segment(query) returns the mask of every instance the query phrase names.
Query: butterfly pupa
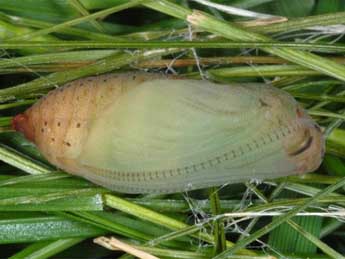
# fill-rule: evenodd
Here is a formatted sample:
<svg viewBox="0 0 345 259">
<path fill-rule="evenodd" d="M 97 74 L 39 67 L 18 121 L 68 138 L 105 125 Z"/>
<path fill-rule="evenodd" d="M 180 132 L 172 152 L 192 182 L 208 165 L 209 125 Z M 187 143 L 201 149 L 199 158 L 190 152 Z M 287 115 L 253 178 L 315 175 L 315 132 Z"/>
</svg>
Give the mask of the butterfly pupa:
<svg viewBox="0 0 345 259">
<path fill-rule="evenodd" d="M 324 152 L 324 139 L 319 127 L 307 114 L 301 106 L 286 92 L 264 84 L 239 84 L 223 85 L 205 81 L 184 79 L 157 74 L 141 73 L 127 73 L 125 74 L 110 74 L 76 80 L 50 92 L 30 108 L 13 119 L 13 127 L 35 143 L 42 154 L 54 165 L 72 174 L 84 177 L 95 183 L 115 191 L 127 193 L 150 193 L 155 192 L 170 193 L 244 181 L 250 179 L 265 179 L 309 172 L 318 168 L 322 160 Z"/>
</svg>

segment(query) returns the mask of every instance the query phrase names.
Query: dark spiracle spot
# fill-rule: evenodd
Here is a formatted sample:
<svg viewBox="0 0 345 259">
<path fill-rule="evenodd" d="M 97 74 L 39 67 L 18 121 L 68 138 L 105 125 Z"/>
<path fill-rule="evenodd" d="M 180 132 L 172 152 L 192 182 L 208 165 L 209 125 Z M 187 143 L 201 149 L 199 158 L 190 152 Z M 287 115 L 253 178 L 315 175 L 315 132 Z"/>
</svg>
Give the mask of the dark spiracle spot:
<svg viewBox="0 0 345 259">
<path fill-rule="evenodd" d="M 263 101 L 260 97 L 259 102 L 262 108 L 263 107 L 269 107 L 269 105 L 264 101 Z"/>
<path fill-rule="evenodd" d="M 313 137 L 311 136 L 310 135 L 306 142 L 304 142 L 304 143 L 299 149 L 294 152 L 293 152 L 289 155 L 294 156 L 295 156 L 300 154 L 304 152 L 305 151 L 310 148 L 313 142 Z"/>
<path fill-rule="evenodd" d="M 314 127 L 317 131 L 321 133 L 322 131 L 319 125 L 315 124 L 314 123 Z"/>
</svg>

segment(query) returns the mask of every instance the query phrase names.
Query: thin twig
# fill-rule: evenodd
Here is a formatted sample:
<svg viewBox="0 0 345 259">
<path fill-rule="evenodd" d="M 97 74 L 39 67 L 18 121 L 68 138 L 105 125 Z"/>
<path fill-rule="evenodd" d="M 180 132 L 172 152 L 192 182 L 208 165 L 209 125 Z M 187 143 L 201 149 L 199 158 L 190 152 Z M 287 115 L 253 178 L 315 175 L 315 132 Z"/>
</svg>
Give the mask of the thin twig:
<svg viewBox="0 0 345 259">
<path fill-rule="evenodd" d="M 142 259 L 159 259 L 159 258 L 148 253 L 138 249 L 113 237 L 109 238 L 107 238 L 103 236 L 93 239 L 94 243 L 95 243 L 100 245 L 110 250 L 121 250 L 132 255 Z"/>
</svg>

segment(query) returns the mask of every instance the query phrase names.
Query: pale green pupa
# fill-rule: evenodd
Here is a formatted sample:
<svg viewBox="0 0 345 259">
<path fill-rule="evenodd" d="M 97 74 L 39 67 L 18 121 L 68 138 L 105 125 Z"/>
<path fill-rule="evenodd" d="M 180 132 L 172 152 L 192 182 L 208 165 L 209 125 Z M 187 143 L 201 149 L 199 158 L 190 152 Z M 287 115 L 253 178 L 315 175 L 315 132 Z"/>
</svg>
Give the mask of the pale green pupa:
<svg viewBox="0 0 345 259">
<path fill-rule="evenodd" d="M 283 91 L 264 84 L 233 84 L 227 85 L 217 84 L 207 81 L 184 79 L 157 74 L 141 73 L 125 73 L 104 75 L 76 80 L 51 92 L 22 114 L 17 115 L 13 121 L 14 128 L 24 133 L 27 138 L 35 143 L 44 156 L 53 164 L 72 174 L 81 176 L 95 183 L 115 191 L 129 193 L 171 193 L 244 181 L 250 179 L 265 179 L 309 172 L 319 168 L 324 152 L 324 139 L 319 127 L 293 98 Z"/>
</svg>

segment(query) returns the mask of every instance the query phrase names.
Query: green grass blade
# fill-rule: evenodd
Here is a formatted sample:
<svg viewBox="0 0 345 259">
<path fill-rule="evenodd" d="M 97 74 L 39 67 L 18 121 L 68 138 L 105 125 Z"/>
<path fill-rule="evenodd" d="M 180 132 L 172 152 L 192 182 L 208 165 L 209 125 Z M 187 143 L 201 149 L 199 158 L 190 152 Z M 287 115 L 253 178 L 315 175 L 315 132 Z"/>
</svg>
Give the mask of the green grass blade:
<svg viewBox="0 0 345 259">
<path fill-rule="evenodd" d="M 85 8 L 79 0 L 69 0 L 69 3 L 83 16 L 87 16 L 91 14 L 85 9 Z M 104 32 L 104 29 L 103 29 L 101 24 L 97 22 L 96 18 L 95 20 L 91 20 L 88 22 L 98 30 L 98 31 L 103 32 Z"/>
<path fill-rule="evenodd" d="M 266 234 L 287 220 L 291 218 L 297 213 L 302 210 L 305 209 L 314 203 L 320 198 L 332 193 L 332 192 L 345 185 L 345 179 L 341 179 L 337 184 L 331 185 L 325 189 L 317 193 L 314 197 L 310 198 L 302 205 L 298 206 L 282 216 L 276 218 L 270 223 L 263 228 L 258 230 L 250 236 L 243 239 L 227 250 L 215 257 L 214 259 L 224 259 L 229 255 L 233 254 L 239 250 L 244 248 L 248 244 L 254 241 L 258 238 L 265 234 Z"/>
<path fill-rule="evenodd" d="M 39 174 L 48 173 L 53 171 L 44 165 L 35 160 L 35 162 L 24 154 L 21 154 L 15 150 L 2 144 L 0 144 L 0 160 L 20 169 L 28 173 L 33 174 Z"/>
<path fill-rule="evenodd" d="M 17 253 L 8 258 L 10 259 L 20 259 L 24 258 L 29 259 L 44 259 L 49 258 L 54 255 L 74 245 L 79 243 L 85 239 L 83 238 L 69 238 L 65 239 L 62 239 L 54 241 L 46 241 L 38 242 L 28 246 L 24 249 Z"/>
<path fill-rule="evenodd" d="M 261 49 L 270 53 L 281 57 L 289 61 L 311 69 L 315 70 L 344 81 L 345 79 L 345 67 L 327 59 L 310 53 L 301 51 L 284 48 L 266 48 Z M 197 27 L 203 28 L 205 30 L 222 36 L 231 40 L 254 41 L 259 41 L 265 42 L 273 41 L 269 38 L 258 34 L 248 32 L 240 28 L 223 21 L 218 20 L 211 16 L 200 12 L 194 11 L 187 19 L 190 23 Z"/>
<path fill-rule="evenodd" d="M 39 78 L 27 83 L 4 89 L 0 89 L 0 102 L 8 101 L 9 100 L 14 99 L 18 96 L 22 96 L 29 93 L 36 92 L 40 90 L 44 90 L 49 89 L 53 87 L 81 77 L 98 74 L 105 73 L 124 66 L 129 64 L 133 62 L 138 62 L 138 61 L 169 54 L 171 53 L 178 52 L 181 50 L 175 49 L 166 50 L 164 49 L 157 50 L 137 52 L 133 54 L 123 53 L 115 54 L 100 60 L 93 64 L 83 67 L 71 70 L 67 72 L 58 72 L 50 74 L 47 76 Z"/>
<path fill-rule="evenodd" d="M 125 200 L 120 198 L 113 195 L 107 195 L 107 193 L 104 197 L 106 205 L 113 208 L 135 216 L 140 218 L 168 228 L 174 230 L 184 229 L 189 227 L 188 225 L 179 221 L 164 215 L 145 208 L 134 204 Z M 208 234 L 204 233 L 200 233 L 197 237 L 208 242 L 212 243 L 214 242 L 213 237 Z M 252 254 L 251 250 L 241 249 L 239 252 L 242 254 Z M 226 241 L 227 246 L 231 246 L 233 245 L 230 241 Z"/>
<path fill-rule="evenodd" d="M 226 240 L 224 228 L 224 223 L 220 220 L 215 220 L 213 224 L 213 232 L 215 243 L 214 251 L 214 255 L 216 255 L 222 252 L 226 249 Z M 211 211 L 213 215 L 214 216 L 215 216 L 221 213 L 221 208 L 218 191 L 216 187 L 212 187 L 214 188 L 210 188 L 209 193 L 210 191 L 209 200 L 210 198 Z"/>
<path fill-rule="evenodd" d="M 20 243 L 24 243 L 38 241 L 59 239 L 76 237 L 85 238 L 106 234 L 106 231 L 87 224 L 82 224 L 76 221 L 52 216 L 42 216 L 38 217 L 22 218 L 11 217 L 11 219 L 0 219 L 0 244 Z"/>
<path fill-rule="evenodd" d="M 307 231 L 295 222 L 291 220 L 288 220 L 287 223 L 302 235 L 308 240 L 313 243 L 321 250 L 326 254 L 335 259 L 344 259 L 345 257 L 339 253 L 323 242 L 319 240 L 320 239 L 316 237 L 312 234 Z"/>
<path fill-rule="evenodd" d="M 50 28 L 42 29 L 37 31 L 12 38 L 12 40 L 17 39 L 27 39 L 34 38 L 40 36 L 46 35 L 46 34 L 58 31 L 70 26 L 76 25 L 86 21 L 89 21 L 97 18 L 106 16 L 116 12 L 130 8 L 140 4 L 141 3 L 145 1 L 146 0 L 132 0 L 127 3 L 126 3 L 104 10 L 88 15 L 68 21 L 51 27 Z"/>
</svg>

